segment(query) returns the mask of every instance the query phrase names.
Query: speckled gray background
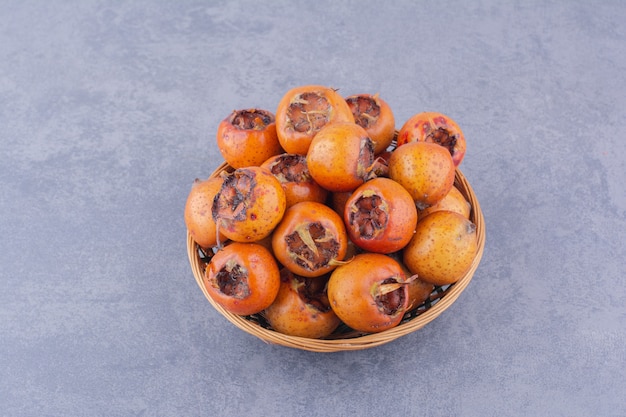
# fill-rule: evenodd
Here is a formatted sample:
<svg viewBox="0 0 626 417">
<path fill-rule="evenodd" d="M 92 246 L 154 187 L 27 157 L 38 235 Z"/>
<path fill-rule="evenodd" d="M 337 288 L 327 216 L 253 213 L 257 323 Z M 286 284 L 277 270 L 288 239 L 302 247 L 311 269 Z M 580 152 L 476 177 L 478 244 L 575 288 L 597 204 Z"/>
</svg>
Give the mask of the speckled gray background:
<svg viewBox="0 0 626 417">
<path fill-rule="evenodd" d="M 0 416 L 369 416 L 380 415 L 469 416 L 626 416 L 626 293 L 624 273 L 626 218 L 626 140 L 626 3 L 618 1 L 422 1 L 175 2 L 171 1 L 2 1 L 0 5 Z M 437 109 L 459 121 L 469 142 L 462 168 L 481 202 L 487 226 L 487 241 L 482 262 L 468 288 L 451 308 L 424 329 L 378 348 L 357 352 L 318 354 L 269 345 L 233 327 L 210 306 L 196 284 L 187 261 L 182 210 L 192 179 L 207 176 L 222 160 L 213 140 L 218 122 L 235 108 L 258 107 L 274 110 L 282 94 L 293 86 L 316 83 L 337 87 L 343 95 L 376 91 L 393 107 L 398 125 L 416 112 Z"/>
</svg>

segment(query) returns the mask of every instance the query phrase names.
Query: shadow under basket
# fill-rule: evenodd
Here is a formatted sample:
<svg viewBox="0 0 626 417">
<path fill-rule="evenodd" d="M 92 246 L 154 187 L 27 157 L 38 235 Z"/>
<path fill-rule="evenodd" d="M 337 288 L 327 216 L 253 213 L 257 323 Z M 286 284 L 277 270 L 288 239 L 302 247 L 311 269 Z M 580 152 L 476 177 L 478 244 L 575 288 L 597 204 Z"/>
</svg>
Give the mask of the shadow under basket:
<svg viewBox="0 0 626 417">
<path fill-rule="evenodd" d="M 207 253 L 195 243 L 190 234 L 187 232 L 187 251 L 192 270 L 198 285 L 212 306 L 229 321 L 242 330 L 261 339 L 267 343 L 316 352 L 330 352 L 360 350 L 382 345 L 422 328 L 437 317 L 454 303 L 470 282 L 481 260 L 485 243 L 485 229 L 484 218 L 479 203 L 473 190 L 461 171 L 457 169 L 455 175 L 455 185 L 471 204 L 470 220 L 476 225 L 478 251 L 468 271 L 454 284 L 434 288 L 428 299 L 422 304 L 406 313 L 398 326 L 379 333 L 367 334 L 355 331 L 342 324 L 335 331 L 332 335 L 324 339 L 315 339 L 291 336 L 274 331 L 260 314 L 241 316 L 228 312 L 211 298 L 203 283 L 203 275 L 212 253 Z M 223 171 L 232 172 L 232 168 L 224 162 L 210 177 L 218 176 Z"/>
</svg>

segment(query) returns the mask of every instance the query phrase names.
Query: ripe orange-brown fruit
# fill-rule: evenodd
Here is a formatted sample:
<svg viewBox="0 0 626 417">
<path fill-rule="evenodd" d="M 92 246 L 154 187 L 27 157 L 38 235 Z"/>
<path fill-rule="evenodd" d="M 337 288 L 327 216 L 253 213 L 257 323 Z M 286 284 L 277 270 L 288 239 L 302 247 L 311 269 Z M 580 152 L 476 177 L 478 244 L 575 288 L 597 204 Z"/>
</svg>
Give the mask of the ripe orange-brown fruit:
<svg viewBox="0 0 626 417">
<path fill-rule="evenodd" d="M 229 165 L 235 168 L 240 168 L 250 166 L 258 166 L 271 156 L 276 155 L 282 152 L 276 131 L 275 117 L 270 111 L 259 109 L 245 109 L 234 111 L 219 124 L 216 137 L 218 148 L 224 159 Z"/>
<path fill-rule="evenodd" d="M 286 194 L 287 208 L 301 201 L 314 201 L 322 203 L 327 199 L 328 191 L 315 182 L 308 169 L 305 155 L 282 153 L 271 157 L 260 166 L 266 168 L 280 181 Z"/>
<path fill-rule="evenodd" d="M 374 253 L 364 253 L 355 256 L 353 260 L 339 267 L 332 272 L 328 285 L 327 293 L 332 308 L 340 319 L 351 328 L 362 332 L 375 333 L 383 331 L 398 325 L 408 306 L 408 290 L 406 282 L 406 277 L 399 263 L 387 255 Z"/>
<path fill-rule="evenodd" d="M 398 147 L 414 141 L 422 141 L 435 143 L 447 149 L 452 156 L 455 166 L 458 166 L 463 160 L 466 150 L 466 141 L 463 132 L 455 121 L 449 117 L 439 112 L 423 112 L 415 115 L 408 119 L 398 132 L 397 143 Z"/>
<path fill-rule="evenodd" d="M 307 278 L 296 275 L 284 268 L 281 271 L 281 282 L 278 294 L 273 303 L 263 311 L 263 315 L 273 329 L 281 333 L 294 336 L 312 338 L 321 338 L 329 336 L 339 325 L 340 321 L 330 306 L 326 291 L 327 277 Z"/>
<path fill-rule="evenodd" d="M 419 209 L 423 209 L 436 203 L 446 196 L 453 186 L 455 174 L 455 166 L 451 156 L 447 149 L 439 145 L 427 142 L 411 142 L 399 147 L 393 151 L 389 159 L 389 177 L 402 185 L 410 193 Z"/>
<path fill-rule="evenodd" d="M 272 244 L 273 252 L 279 262 L 295 274 L 306 277 L 319 277 L 333 270 L 345 257 L 348 247 L 348 239 L 343 221 L 339 214 L 326 205 L 321 203 L 307 201 L 298 203 L 287 209 L 281 221 L 272 234 Z"/>
<path fill-rule="evenodd" d="M 395 119 L 391 108 L 387 102 L 380 98 L 378 94 L 373 95 L 367 94 L 358 94 L 347 97 L 346 101 L 350 107 L 357 124 L 364 128 L 374 144 L 374 150 L 375 154 L 379 154 L 386 150 L 392 142 L 395 132 Z"/>
<path fill-rule="evenodd" d="M 438 211 L 430 214 L 418 222 L 414 236 L 409 243 L 403 250 L 403 262 L 413 274 L 417 274 L 420 280 L 436 285 L 444 285 L 453 283 L 459 280 L 470 268 L 478 250 L 476 231 L 476 226 L 469 220 L 457 213 L 449 211 Z"/>
<path fill-rule="evenodd" d="M 276 111 L 276 125 L 279 142 L 284 150 L 288 153 L 295 153 L 305 155 L 313 138 L 321 128 L 330 123 L 341 122 L 354 122 L 354 117 L 344 98 L 332 88 L 318 85 L 306 85 L 291 89 L 281 98 Z"/>
<path fill-rule="evenodd" d="M 398 183 L 388 178 L 375 178 L 363 184 L 356 189 L 347 200 L 344 210 L 344 222 L 350 238 L 356 245 L 368 251 L 388 254 L 402 249 L 409 241 L 413 235 L 417 221 L 417 210 L 411 195 Z"/>
<path fill-rule="evenodd" d="M 471 211 L 471 205 L 460 191 L 459 189 L 453 186 L 445 197 L 435 204 L 418 212 L 418 218 L 421 219 L 425 217 L 432 212 L 444 210 L 453 211 L 458 213 L 469 219 Z"/>
<path fill-rule="evenodd" d="M 266 248 L 256 243 L 248 243 L 232 242 L 216 252 L 206 269 L 203 279 L 205 287 L 211 298 L 229 312 L 240 315 L 247 315 L 259 313 L 273 303 L 278 292 L 280 284 L 280 270 L 274 258 Z"/>
<path fill-rule="evenodd" d="M 223 181 L 222 177 L 212 177 L 205 180 L 196 179 L 193 183 L 187 198 L 184 211 L 184 218 L 186 226 L 194 241 L 200 246 L 204 248 L 210 248 L 216 246 L 218 236 L 216 232 L 216 225 L 212 213 L 212 206 L 215 195 L 219 192 Z M 224 240 L 224 236 L 220 234 L 220 240 Z"/>
<path fill-rule="evenodd" d="M 281 220 L 286 208 L 286 198 L 285 193 L 280 183 L 267 169 L 253 166 L 253 167 L 240 168 L 223 175 L 223 183 L 213 202 L 212 213 L 218 230 L 229 239 L 239 242 L 254 242 L 267 237 Z"/>
<path fill-rule="evenodd" d="M 369 179 L 372 174 L 374 159 L 374 152 L 373 143 L 363 128 L 352 122 L 328 124 L 318 132 L 312 141 L 306 158 L 309 171 L 316 182 L 329 191 L 336 192 L 352 191 Z"/>
</svg>

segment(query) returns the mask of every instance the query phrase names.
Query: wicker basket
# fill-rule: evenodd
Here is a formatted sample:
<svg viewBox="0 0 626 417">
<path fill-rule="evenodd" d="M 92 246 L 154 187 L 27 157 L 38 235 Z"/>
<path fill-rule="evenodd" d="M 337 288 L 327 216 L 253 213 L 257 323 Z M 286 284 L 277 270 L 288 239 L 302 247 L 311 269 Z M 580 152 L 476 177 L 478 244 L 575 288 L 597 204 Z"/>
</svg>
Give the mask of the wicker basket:
<svg viewBox="0 0 626 417">
<path fill-rule="evenodd" d="M 261 339 L 267 343 L 316 352 L 332 352 L 339 351 L 360 350 L 377 346 L 387 343 L 421 328 L 436 318 L 452 304 L 469 284 L 479 264 L 483 253 L 485 241 L 485 227 L 483 215 L 479 203 L 473 190 L 461 171 L 457 169 L 455 177 L 455 185 L 471 204 L 472 208 L 470 219 L 476 226 L 478 245 L 477 254 L 468 272 L 454 284 L 441 287 L 435 287 L 429 298 L 419 306 L 406 313 L 400 324 L 393 328 L 379 333 L 367 334 L 356 332 L 343 324 L 327 339 L 313 339 L 286 335 L 272 330 L 263 317 L 259 314 L 248 316 L 239 316 L 229 312 L 212 300 L 205 287 L 202 279 L 207 263 L 210 259 L 211 254 L 205 253 L 194 241 L 188 232 L 187 237 L 187 247 L 190 264 L 197 283 L 208 300 L 218 312 L 240 329 Z M 222 171 L 233 171 L 231 167 L 224 162 L 210 177 L 218 176 Z"/>
</svg>

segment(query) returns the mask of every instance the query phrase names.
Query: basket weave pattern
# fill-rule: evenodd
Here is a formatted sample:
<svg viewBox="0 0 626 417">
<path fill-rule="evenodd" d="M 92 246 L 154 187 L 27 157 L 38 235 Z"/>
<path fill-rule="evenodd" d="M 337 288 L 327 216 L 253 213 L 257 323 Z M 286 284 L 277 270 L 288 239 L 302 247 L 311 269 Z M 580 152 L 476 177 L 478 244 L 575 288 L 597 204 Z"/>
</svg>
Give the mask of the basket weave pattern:
<svg viewBox="0 0 626 417">
<path fill-rule="evenodd" d="M 470 282 L 481 260 L 485 243 L 485 227 L 483 215 L 478 201 L 469 183 L 461 171 L 457 169 L 455 175 L 455 185 L 467 199 L 471 205 L 470 219 L 476 226 L 478 249 L 476 256 L 470 268 L 462 278 L 453 284 L 435 288 L 428 299 L 419 306 L 406 313 L 400 324 L 393 328 L 380 333 L 368 334 L 359 333 L 342 325 L 327 339 L 313 339 L 286 335 L 272 330 L 261 315 L 241 316 L 228 312 L 211 298 L 204 285 L 203 277 L 206 266 L 213 253 L 205 253 L 194 241 L 188 232 L 187 237 L 187 244 L 188 256 L 194 276 L 200 288 L 212 306 L 229 321 L 242 330 L 259 338 L 268 343 L 299 349 L 317 352 L 328 352 L 358 350 L 374 347 L 387 343 L 421 328 L 432 321 L 453 304 Z M 210 177 L 219 176 L 222 171 L 230 172 L 234 169 L 224 162 Z"/>
</svg>

